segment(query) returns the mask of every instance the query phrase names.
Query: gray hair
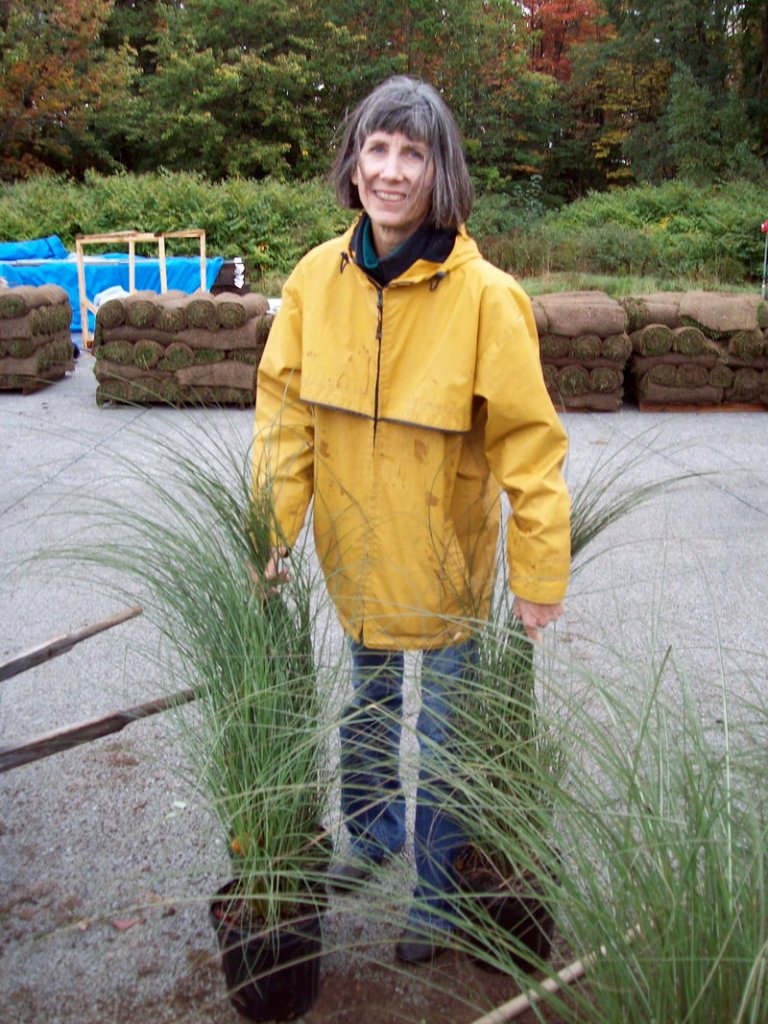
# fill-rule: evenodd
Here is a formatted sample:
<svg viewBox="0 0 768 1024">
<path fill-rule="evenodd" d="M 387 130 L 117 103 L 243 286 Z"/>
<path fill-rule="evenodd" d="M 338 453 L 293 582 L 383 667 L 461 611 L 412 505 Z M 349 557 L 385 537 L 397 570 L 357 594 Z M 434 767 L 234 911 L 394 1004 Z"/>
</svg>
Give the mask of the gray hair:
<svg viewBox="0 0 768 1024">
<path fill-rule="evenodd" d="M 366 138 L 375 132 L 402 133 L 412 140 L 428 145 L 436 174 L 432 191 L 431 218 L 437 228 L 456 228 L 467 220 L 472 208 L 473 190 L 463 151 L 459 132 L 451 111 L 434 87 L 424 81 L 406 76 L 394 76 L 379 85 L 348 115 L 331 172 L 331 177 L 340 205 L 350 209 L 362 209 L 358 188 L 350 180 Z"/>
</svg>

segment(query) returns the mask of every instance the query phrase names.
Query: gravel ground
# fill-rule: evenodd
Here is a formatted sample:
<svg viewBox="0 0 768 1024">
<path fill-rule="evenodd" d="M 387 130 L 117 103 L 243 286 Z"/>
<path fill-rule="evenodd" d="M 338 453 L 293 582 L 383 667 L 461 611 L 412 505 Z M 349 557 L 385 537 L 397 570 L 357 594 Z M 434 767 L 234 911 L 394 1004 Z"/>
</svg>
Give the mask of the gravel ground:
<svg viewBox="0 0 768 1024">
<path fill-rule="evenodd" d="M 207 900 L 227 876 L 227 855 L 215 825 L 187 781 L 171 715 L 158 715 L 102 739 L 0 775 L 0 1020 L 6 1024 L 163 1024 L 229 1024 L 238 1019 L 226 1000 L 207 912 Z M 767 598 L 768 502 L 766 416 L 752 413 L 648 414 L 626 409 L 614 414 L 574 414 L 564 417 L 572 441 L 568 480 L 577 480 L 600 455 L 620 448 L 643 459 L 628 474 L 634 482 L 693 471 L 711 474 L 687 483 L 608 532 L 599 542 L 605 552 L 574 578 L 567 619 L 547 635 L 546 646 L 589 660 L 602 643 L 620 644 L 624 653 L 641 659 L 671 643 L 685 665 L 698 699 L 712 720 L 720 713 L 717 683 L 723 647 L 741 652 L 741 670 L 726 679 L 731 693 L 748 692 L 756 676 L 743 666 L 763 658 Z M 200 424 L 245 444 L 251 429 L 251 410 L 205 410 L 198 412 L 96 407 L 91 355 L 85 351 L 70 377 L 33 395 L 0 392 L 0 663 L 54 637 L 115 614 L 124 604 L 68 564 L 29 565 L 27 559 L 48 548 L 86 542 L 91 526 L 78 494 L 112 492 L 127 503 L 145 500 L 139 485 L 119 481 L 118 462 L 129 455 L 151 472 L 160 464 L 150 438 L 172 438 L 179 426 Z M 470 969 L 454 953 L 430 971 L 396 973 L 389 965 L 397 921 L 370 917 L 360 902 L 340 900 L 328 916 L 332 947 L 371 943 L 365 956 L 338 949 L 325 960 L 322 999 L 307 1021 L 466 1021 L 516 991 L 510 981 Z M 56 729 L 145 701 L 165 692 L 153 627 L 141 616 L 85 641 L 68 653 L 0 684 L 0 746 L 8 747 Z M 382 893 L 397 910 L 412 882 L 409 860 L 403 857 L 381 881 Z M 447 1009 L 444 992 L 449 983 L 469 1005 Z"/>
</svg>

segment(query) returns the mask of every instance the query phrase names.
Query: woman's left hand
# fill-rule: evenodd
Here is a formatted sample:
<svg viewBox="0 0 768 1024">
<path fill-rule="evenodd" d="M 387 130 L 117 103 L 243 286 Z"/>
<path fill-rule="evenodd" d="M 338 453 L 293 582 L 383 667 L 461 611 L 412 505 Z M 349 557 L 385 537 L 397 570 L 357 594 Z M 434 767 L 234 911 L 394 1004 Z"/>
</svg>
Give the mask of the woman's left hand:
<svg viewBox="0 0 768 1024">
<path fill-rule="evenodd" d="M 555 604 L 538 604 L 516 596 L 513 606 L 513 616 L 521 622 L 528 637 L 533 641 L 541 641 L 541 635 L 540 630 L 547 626 L 550 622 L 555 622 L 565 611 L 563 602 Z"/>
</svg>

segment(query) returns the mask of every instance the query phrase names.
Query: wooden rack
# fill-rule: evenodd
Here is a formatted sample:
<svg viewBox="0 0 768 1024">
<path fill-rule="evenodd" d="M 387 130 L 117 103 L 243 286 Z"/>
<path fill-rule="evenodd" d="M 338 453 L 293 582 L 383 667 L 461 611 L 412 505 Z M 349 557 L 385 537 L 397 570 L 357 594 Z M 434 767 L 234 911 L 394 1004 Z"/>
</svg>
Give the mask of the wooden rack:
<svg viewBox="0 0 768 1024">
<path fill-rule="evenodd" d="M 94 244 L 105 245 L 128 244 L 129 293 L 135 292 L 135 248 L 137 243 L 157 243 L 160 277 L 160 289 L 162 294 L 167 291 L 167 278 L 165 240 L 172 238 L 198 238 L 200 248 L 200 289 L 206 290 L 206 232 L 201 229 L 188 229 L 178 231 L 156 233 L 135 231 L 124 231 L 109 233 L 77 236 L 75 241 L 78 269 L 78 284 L 83 343 L 84 347 L 90 347 L 90 337 L 88 327 L 88 312 L 96 314 L 97 308 L 88 298 L 86 288 L 84 246 Z"/>
</svg>

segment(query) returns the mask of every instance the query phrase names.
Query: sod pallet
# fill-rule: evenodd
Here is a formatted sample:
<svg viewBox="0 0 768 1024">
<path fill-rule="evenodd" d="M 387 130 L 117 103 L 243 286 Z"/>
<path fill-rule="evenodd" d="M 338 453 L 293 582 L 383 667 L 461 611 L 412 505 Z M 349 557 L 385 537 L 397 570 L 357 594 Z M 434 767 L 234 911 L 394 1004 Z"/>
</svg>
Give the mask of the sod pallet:
<svg viewBox="0 0 768 1024">
<path fill-rule="evenodd" d="M 627 332 L 627 314 L 622 306 L 603 292 L 582 291 L 547 294 L 534 298 L 533 307 L 540 340 L 540 355 L 545 382 L 554 404 L 559 410 L 616 411 L 622 406 L 625 370 L 632 348 Z"/>
<path fill-rule="evenodd" d="M 23 285 L 9 288 L 0 286 L 0 390 L 15 390 L 27 395 L 58 380 L 74 369 L 74 352 L 69 329 L 72 312 L 67 292 L 57 285 L 31 286 Z"/>
<path fill-rule="evenodd" d="M 255 375 L 273 319 L 267 298 L 258 294 L 212 293 L 199 291 L 191 294 L 140 292 L 106 302 L 97 313 L 94 337 L 95 374 L 98 384 L 95 398 L 100 405 L 106 403 L 251 406 L 254 401 Z"/>
<path fill-rule="evenodd" d="M 766 410 L 768 403 L 768 321 L 765 304 L 757 295 L 694 291 L 675 295 L 667 300 L 657 296 L 623 300 L 631 327 L 632 354 L 628 366 L 629 390 L 642 411 L 729 410 Z"/>
</svg>

